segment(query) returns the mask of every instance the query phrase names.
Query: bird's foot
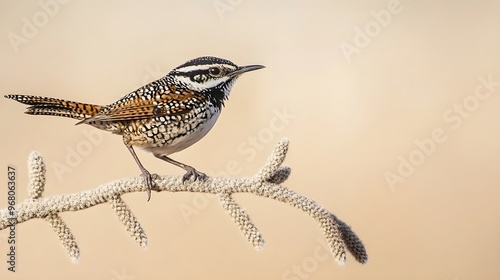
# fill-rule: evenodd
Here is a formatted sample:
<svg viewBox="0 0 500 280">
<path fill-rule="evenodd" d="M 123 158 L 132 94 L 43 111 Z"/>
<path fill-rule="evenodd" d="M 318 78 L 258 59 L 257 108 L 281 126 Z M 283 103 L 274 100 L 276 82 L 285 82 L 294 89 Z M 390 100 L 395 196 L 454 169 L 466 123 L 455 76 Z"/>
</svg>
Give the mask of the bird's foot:
<svg viewBox="0 0 500 280">
<path fill-rule="evenodd" d="M 182 179 L 182 183 L 183 183 L 187 180 L 189 180 L 192 176 L 194 179 L 194 181 L 198 180 L 202 181 L 206 179 L 207 177 L 208 176 L 204 173 L 198 171 L 194 168 L 190 166 L 188 166 L 185 168 L 187 172 L 183 175 Z"/>
<path fill-rule="evenodd" d="M 145 181 L 147 197 L 147 201 L 150 201 L 151 195 L 151 190 L 153 189 L 154 185 L 154 184 L 153 180 L 159 177 L 157 174 L 152 174 L 148 171 L 144 169 L 142 172 L 142 175 Z"/>
</svg>

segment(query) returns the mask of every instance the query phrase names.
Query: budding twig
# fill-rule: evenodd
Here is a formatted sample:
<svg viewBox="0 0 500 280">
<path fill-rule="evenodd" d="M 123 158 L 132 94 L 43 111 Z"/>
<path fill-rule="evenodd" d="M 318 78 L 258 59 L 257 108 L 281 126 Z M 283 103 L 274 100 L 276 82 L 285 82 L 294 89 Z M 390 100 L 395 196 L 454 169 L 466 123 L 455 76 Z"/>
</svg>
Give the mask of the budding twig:
<svg viewBox="0 0 500 280">
<path fill-rule="evenodd" d="M 236 193 L 248 193 L 286 203 L 305 212 L 317 221 L 323 231 L 334 259 L 341 265 L 346 261 L 346 250 L 350 252 L 358 262 L 363 263 L 367 262 L 367 254 L 361 241 L 348 225 L 313 200 L 299 194 L 281 185 L 287 179 L 291 172 L 291 168 L 282 166 L 288 149 L 288 140 L 283 139 L 276 147 L 267 162 L 255 176 L 242 178 L 226 178 L 210 177 L 203 181 L 187 181 L 183 183 L 181 177 L 169 176 L 160 176 L 156 178 L 154 190 L 158 192 L 188 192 L 209 193 L 217 196 L 222 206 L 233 220 L 246 238 L 255 249 L 260 250 L 264 247 L 264 239 L 246 211 L 231 196 Z M 56 233 L 72 260 L 76 262 L 79 256 L 79 249 L 75 240 L 68 227 L 58 215 L 63 212 L 83 210 L 104 203 L 110 203 L 111 207 L 134 240 L 142 247 L 147 247 L 147 238 L 145 232 L 135 216 L 120 196 L 128 193 L 137 192 L 145 192 L 146 188 L 142 177 L 134 177 L 122 179 L 103 184 L 94 189 L 77 193 L 44 197 L 42 195 L 45 185 L 45 166 L 42 157 L 34 151 L 29 157 L 29 198 L 15 206 L 17 216 L 12 218 L 6 209 L 0 210 L 0 231 L 12 225 L 12 219 L 18 224 L 36 218 L 42 218 L 48 221 Z"/>
</svg>

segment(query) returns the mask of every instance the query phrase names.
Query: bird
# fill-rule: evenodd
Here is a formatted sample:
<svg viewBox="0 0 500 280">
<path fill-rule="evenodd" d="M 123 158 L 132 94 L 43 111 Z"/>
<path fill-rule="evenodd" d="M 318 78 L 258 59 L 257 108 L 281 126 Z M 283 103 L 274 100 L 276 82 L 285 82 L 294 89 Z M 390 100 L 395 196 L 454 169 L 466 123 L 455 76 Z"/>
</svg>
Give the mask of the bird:
<svg viewBox="0 0 500 280">
<path fill-rule="evenodd" d="M 236 80 L 244 73 L 264 68 L 264 65 L 256 65 L 238 66 L 229 60 L 210 56 L 203 56 L 188 61 L 172 70 L 166 75 L 131 92 L 115 102 L 105 106 L 78 102 L 55 98 L 32 95 L 14 94 L 8 94 L 3 97 L 29 105 L 24 113 L 31 115 L 46 115 L 72 118 L 78 120 L 77 124 L 84 124 L 121 136 L 124 144 L 134 159 L 140 170 L 144 179 L 148 202 L 153 188 L 153 176 L 142 164 L 133 147 L 140 148 L 151 153 L 157 158 L 184 169 L 186 173 L 182 176 L 182 183 L 193 177 L 194 181 L 207 179 L 207 175 L 191 166 L 172 159 L 169 155 L 186 149 L 204 137 L 212 128 L 216 122 Z"/>
</svg>

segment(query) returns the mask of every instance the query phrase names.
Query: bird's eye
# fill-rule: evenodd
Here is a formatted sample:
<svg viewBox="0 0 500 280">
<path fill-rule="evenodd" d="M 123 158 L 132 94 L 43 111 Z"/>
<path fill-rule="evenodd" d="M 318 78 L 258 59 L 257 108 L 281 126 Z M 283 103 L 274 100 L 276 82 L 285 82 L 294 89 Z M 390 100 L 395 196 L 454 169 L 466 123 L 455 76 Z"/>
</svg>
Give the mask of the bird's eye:
<svg viewBox="0 0 500 280">
<path fill-rule="evenodd" d="M 210 75 L 215 76 L 219 76 L 221 73 L 221 69 L 217 67 L 211 67 L 209 70 Z"/>
</svg>

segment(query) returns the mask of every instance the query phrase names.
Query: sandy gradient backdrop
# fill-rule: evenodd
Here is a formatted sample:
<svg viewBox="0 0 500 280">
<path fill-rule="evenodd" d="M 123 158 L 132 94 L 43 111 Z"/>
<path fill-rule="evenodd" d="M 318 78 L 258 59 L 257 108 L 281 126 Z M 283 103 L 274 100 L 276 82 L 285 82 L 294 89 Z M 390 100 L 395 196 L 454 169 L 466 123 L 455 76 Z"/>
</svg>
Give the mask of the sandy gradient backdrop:
<svg viewBox="0 0 500 280">
<path fill-rule="evenodd" d="M 191 58 L 206 55 L 220 56 L 241 64 L 263 64 L 268 68 L 244 75 L 236 84 L 216 126 L 202 141 L 173 157 L 211 175 L 229 171 L 233 176 L 251 176 L 264 162 L 275 143 L 285 136 L 292 141 L 286 164 L 294 171 L 285 185 L 318 201 L 352 226 L 365 243 L 369 254 L 368 264 L 360 265 L 349 255 L 347 266 L 339 267 L 320 245 L 324 237 L 314 220 L 298 210 L 271 200 L 245 195 L 235 197 L 246 208 L 266 239 L 265 249 L 258 253 L 250 246 L 214 198 L 204 200 L 192 194 L 154 193 L 148 204 L 144 193 L 130 194 L 124 197 L 147 232 L 150 246 L 145 251 L 133 242 L 107 204 L 62 215 L 77 239 L 81 249 L 80 264 L 72 264 L 46 221 L 32 220 L 17 227 L 17 273 L 6 271 L 6 231 L 0 232 L 0 279 L 347 279 L 500 280 L 500 185 L 500 45 L 499 1 L 321 1 L 76 1 L 58 4 L 48 14 L 42 6 L 49 1 L 0 1 L 0 93 L 36 94 L 99 104 L 110 103 L 140 86 L 161 76 Z M 1 98 L 0 208 L 6 208 L 6 168 L 9 163 L 18 167 L 18 201 L 27 197 L 27 155 L 35 149 L 44 155 L 48 169 L 45 196 L 81 191 L 115 179 L 139 175 L 138 168 L 119 137 L 106 133 L 73 168 L 65 162 L 69 152 L 88 141 L 86 134 L 97 131 L 85 126 L 74 126 L 74 119 L 23 115 L 24 105 Z M 151 172 L 182 175 L 183 171 L 140 151 L 138 156 Z M 26 22 L 38 24 L 37 30 L 22 34 Z M 72 170 L 61 175 L 54 167 L 64 164 Z M 191 207 L 196 214 L 182 215 L 181 208 Z M 11 43 L 12 34 L 23 38 L 21 43 Z M 494 82 L 482 88 L 481 78 Z M 427 143 L 426 150 L 419 149 L 418 143 Z M 391 173 L 392 187 L 385 176 Z M 473 96 L 477 87 L 480 98 Z"/>
</svg>

